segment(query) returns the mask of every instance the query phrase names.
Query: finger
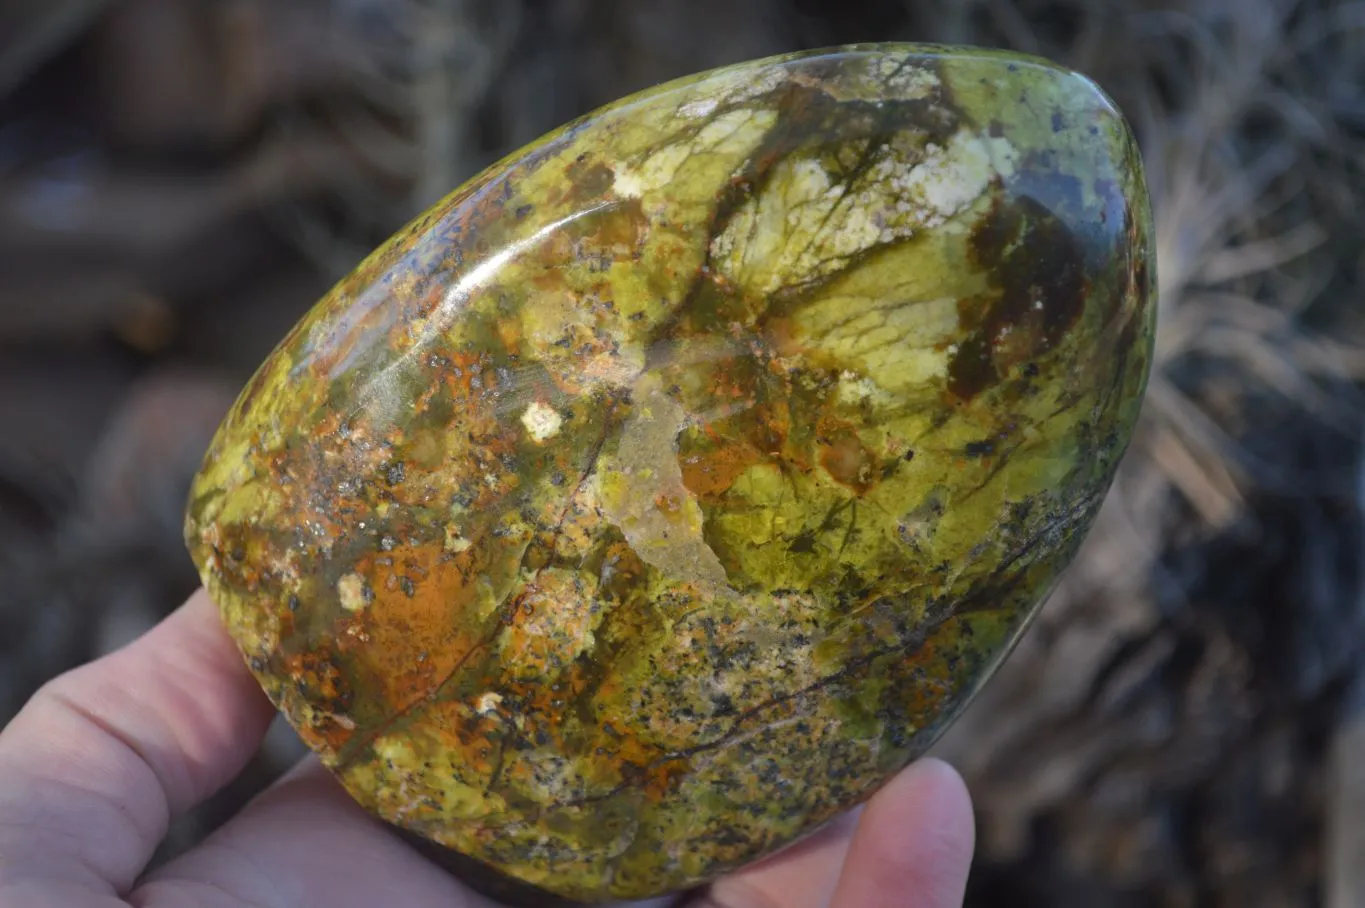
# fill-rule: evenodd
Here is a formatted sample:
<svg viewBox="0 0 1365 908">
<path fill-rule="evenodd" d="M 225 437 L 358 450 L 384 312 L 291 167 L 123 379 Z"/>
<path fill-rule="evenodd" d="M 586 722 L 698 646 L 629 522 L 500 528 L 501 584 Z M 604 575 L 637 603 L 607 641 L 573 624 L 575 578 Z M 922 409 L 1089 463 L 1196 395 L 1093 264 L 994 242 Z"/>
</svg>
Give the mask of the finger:
<svg viewBox="0 0 1365 908">
<path fill-rule="evenodd" d="M 240 814 L 208 838 L 201 847 L 167 864 L 150 876 L 129 899 L 136 908 L 158 908 L 191 904 L 248 904 L 262 908 L 369 908 L 376 905 L 439 905 L 445 908 L 494 908 L 495 902 L 472 891 L 450 874 L 427 861 L 359 807 L 317 761 L 311 757 L 250 803 Z"/>
<path fill-rule="evenodd" d="M 201 590 L 165 621 L 123 649 L 62 676 L 43 687 L 0 735 L 0 893 L 57 881 L 93 892 L 127 892 L 164 836 L 171 818 L 214 792 L 241 770 L 259 743 L 274 712 L 219 623 L 208 597 Z"/>
<path fill-rule="evenodd" d="M 212 902 L 211 895 L 262 908 L 292 908 L 391 905 L 441 905 L 453 908 L 488 908 L 491 903 L 472 894 L 424 860 L 366 814 L 313 758 L 309 758 L 246 806 L 241 813 L 214 833 L 198 848 L 174 860 L 149 876 L 130 897 L 131 904 L 143 908 Z"/>
<path fill-rule="evenodd" d="M 961 908 L 974 845 L 974 824 L 969 795 L 959 774 L 944 762 L 928 758 L 913 765 L 876 794 L 862 813 L 831 901 L 832 908 Z"/>
<path fill-rule="evenodd" d="M 814 835 L 752 866 L 716 882 L 695 904 L 695 908 L 826 908 L 829 904 L 860 813 L 856 810 L 836 818 Z"/>
</svg>

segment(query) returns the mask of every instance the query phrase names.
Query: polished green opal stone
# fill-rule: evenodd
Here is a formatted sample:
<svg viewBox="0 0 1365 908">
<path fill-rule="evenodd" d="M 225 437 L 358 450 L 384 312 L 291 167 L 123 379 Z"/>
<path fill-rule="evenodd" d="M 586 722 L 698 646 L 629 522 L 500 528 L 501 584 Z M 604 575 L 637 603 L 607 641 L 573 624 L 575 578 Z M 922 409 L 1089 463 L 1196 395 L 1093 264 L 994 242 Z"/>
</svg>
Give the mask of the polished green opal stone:
<svg viewBox="0 0 1365 908">
<path fill-rule="evenodd" d="M 1151 222 L 1137 148 L 1115 106 L 1086 78 L 1034 59 L 968 49 L 877 45 L 787 56 L 723 69 L 656 88 L 584 117 L 488 169 L 405 228 L 330 292 L 266 360 L 219 431 L 193 488 L 186 529 L 189 547 L 230 631 L 268 694 L 358 801 L 389 822 L 534 891 L 592 902 L 686 888 L 783 846 L 864 797 L 928 746 L 1001 660 L 1084 537 L 1129 438 L 1150 364 L 1154 314 Z"/>
</svg>

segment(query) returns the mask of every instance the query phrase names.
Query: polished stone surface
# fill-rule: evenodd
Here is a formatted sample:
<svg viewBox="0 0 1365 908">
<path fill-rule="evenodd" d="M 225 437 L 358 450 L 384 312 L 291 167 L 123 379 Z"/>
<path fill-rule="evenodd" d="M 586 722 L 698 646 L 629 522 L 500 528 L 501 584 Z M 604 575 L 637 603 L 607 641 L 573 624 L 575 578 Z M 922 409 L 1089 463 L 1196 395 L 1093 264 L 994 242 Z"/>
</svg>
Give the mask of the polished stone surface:
<svg viewBox="0 0 1365 908">
<path fill-rule="evenodd" d="M 384 245 L 319 303 L 261 368 L 222 427 L 193 489 L 186 530 L 191 552 L 252 670 L 295 727 L 360 802 L 383 818 L 532 887 L 573 899 L 628 898 L 684 888 L 772 851 L 856 802 L 927 747 L 1004 655 L 1085 535 L 1127 442 L 1149 367 L 1154 313 L 1150 215 L 1137 150 L 1122 118 L 1090 81 L 1040 61 L 974 50 L 871 45 L 760 61 L 663 86 L 583 118 L 476 177 Z"/>
</svg>

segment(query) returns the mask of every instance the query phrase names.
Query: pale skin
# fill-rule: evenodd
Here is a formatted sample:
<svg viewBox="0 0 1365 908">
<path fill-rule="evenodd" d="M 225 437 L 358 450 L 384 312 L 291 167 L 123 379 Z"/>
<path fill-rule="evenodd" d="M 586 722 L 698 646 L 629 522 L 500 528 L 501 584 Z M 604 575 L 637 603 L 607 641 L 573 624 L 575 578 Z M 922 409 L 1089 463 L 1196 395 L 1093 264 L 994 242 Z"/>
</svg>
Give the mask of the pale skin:
<svg viewBox="0 0 1365 908">
<path fill-rule="evenodd" d="M 443 908 L 498 908 L 419 856 L 356 806 L 316 761 L 306 759 L 194 850 L 147 874 L 146 867 L 172 818 L 206 798 L 240 772 L 257 747 L 275 712 L 245 668 L 202 590 L 159 626 L 118 652 L 59 677 L 44 687 L 0 734 L 0 908 L 370 908 L 374 906 L 439 906 Z M 942 761 L 922 760 L 893 779 L 867 803 L 791 849 L 713 884 L 702 894 L 632 904 L 657 908 L 955 908 L 961 906 L 975 837 L 969 797 L 960 776 Z"/>
</svg>

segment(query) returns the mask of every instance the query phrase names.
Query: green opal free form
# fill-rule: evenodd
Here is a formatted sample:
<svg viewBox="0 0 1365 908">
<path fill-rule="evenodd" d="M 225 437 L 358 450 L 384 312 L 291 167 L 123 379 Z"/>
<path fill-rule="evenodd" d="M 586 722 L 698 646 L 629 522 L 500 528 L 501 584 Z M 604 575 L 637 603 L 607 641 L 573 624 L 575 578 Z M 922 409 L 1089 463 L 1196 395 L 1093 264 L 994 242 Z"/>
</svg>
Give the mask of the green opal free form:
<svg viewBox="0 0 1365 908">
<path fill-rule="evenodd" d="M 1003 657 L 1082 540 L 1127 443 L 1149 368 L 1155 307 L 1150 217 L 1137 149 L 1121 115 L 1089 80 L 1038 60 L 967 49 L 880 45 L 787 56 L 728 68 L 652 89 L 578 120 L 482 173 L 408 226 L 327 295 L 264 363 L 220 429 L 191 492 L 186 541 L 226 624 L 267 693 L 355 798 L 380 817 L 533 891 L 586 901 L 639 897 L 692 886 L 780 847 L 863 798 L 928 746 Z"/>
</svg>

